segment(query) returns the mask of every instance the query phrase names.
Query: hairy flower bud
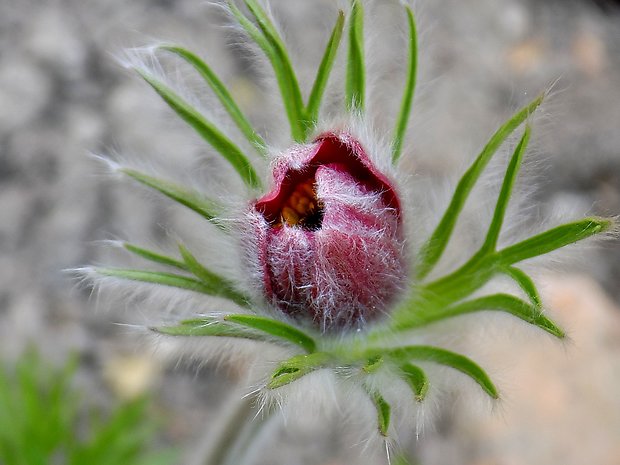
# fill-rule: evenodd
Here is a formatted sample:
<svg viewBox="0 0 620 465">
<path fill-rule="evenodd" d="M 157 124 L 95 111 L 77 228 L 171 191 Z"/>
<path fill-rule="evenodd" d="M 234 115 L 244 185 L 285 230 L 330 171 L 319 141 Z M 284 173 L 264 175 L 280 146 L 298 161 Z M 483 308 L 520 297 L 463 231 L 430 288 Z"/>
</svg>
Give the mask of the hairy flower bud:
<svg viewBox="0 0 620 465">
<path fill-rule="evenodd" d="M 387 312 L 407 280 L 407 263 L 404 255 L 404 239 L 400 201 L 391 181 L 376 168 L 360 143 L 349 134 L 328 133 L 321 136 L 312 144 L 296 146 L 277 159 L 273 172 L 274 184 L 272 190 L 254 203 L 249 214 L 257 237 L 256 250 L 251 250 L 261 269 L 265 297 L 279 310 L 292 317 L 311 321 L 322 329 L 359 327 Z"/>
</svg>

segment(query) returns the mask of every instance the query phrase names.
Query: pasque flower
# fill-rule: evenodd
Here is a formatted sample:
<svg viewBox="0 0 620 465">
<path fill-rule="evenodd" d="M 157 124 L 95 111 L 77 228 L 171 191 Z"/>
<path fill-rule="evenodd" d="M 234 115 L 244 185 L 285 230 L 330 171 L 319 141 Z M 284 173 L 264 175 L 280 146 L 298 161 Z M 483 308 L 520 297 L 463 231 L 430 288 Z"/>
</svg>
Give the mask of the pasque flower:
<svg viewBox="0 0 620 465">
<path fill-rule="evenodd" d="M 332 328 L 360 327 L 387 312 L 405 286 L 408 274 L 400 200 L 391 181 L 375 167 L 359 141 L 346 132 L 319 135 L 314 143 L 296 146 L 279 157 L 274 167 L 274 185 L 272 190 L 256 201 L 248 215 L 248 223 L 252 225 L 258 238 L 255 261 L 262 269 L 266 297 L 276 307 L 288 315 L 311 321 L 325 330 Z"/>
<path fill-rule="evenodd" d="M 364 47 L 364 3 L 354 0 L 347 14 L 339 12 L 313 84 L 305 101 L 285 45 L 271 17 L 256 0 L 244 0 L 247 15 L 232 0 L 227 5 L 231 17 L 272 66 L 290 127 L 290 147 L 273 151 L 244 115 L 223 82 L 201 58 L 181 46 L 163 45 L 149 49 L 147 59 L 129 64 L 160 95 L 170 108 L 227 161 L 246 186 L 242 202 L 227 205 L 200 192 L 127 166 L 114 165 L 114 169 L 201 215 L 227 245 L 235 272 L 215 272 L 216 264 L 206 264 L 181 243 L 178 258 L 128 243 L 121 244 L 129 253 L 167 268 L 163 271 L 119 268 L 89 268 L 99 282 L 140 284 L 186 293 L 203 294 L 206 311 L 196 310 L 187 318 L 151 328 L 156 333 L 180 337 L 242 339 L 281 346 L 288 353 L 264 374 L 261 388 L 266 398 L 312 374 L 326 371 L 363 394 L 378 414 L 371 421 L 382 436 L 390 435 L 393 398 L 392 384 L 406 387 L 405 397 L 421 403 L 437 378 L 427 376 L 427 364 L 445 365 L 470 378 L 495 400 L 499 392 L 485 371 L 473 360 L 433 342 L 430 326 L 438 327 L 446 319 L 483 317 L 482 311 L 502 312 L 557 337 L 564 337 L 563 331 L 545 315 L 535 283 L 518 264 L 611 229 L 615 221 L 593 217 L 560 225 L 509 245 L 499 241 L 507 208 L 532 129 L 526 121 L 542 102 L 543 94 L 519 110 L 495 132 L 457 184 L 442 216 L 427 238 L 413 238 L 408 224 L 433 215 L 410 216 L 413 209 L 433 208 L 425 198 L 407 198 L 398 174 L 414 93 L 417 63 L 417 38 L 412 8 L 402 5 L 408 28 L 408 57 L 399 112 L 391 135 L 375 134 L 367 122 L 365 103 L 367 92 Z M 456 224 L 473 189 L 492 157 L 525 122 L 524 128 L 508 162 L 492 216 L 478 247 L 461 265 L 442 274 L 437 265 L 445 258 Z M 243 139 L 231 138 L 168 82 L 157 65 L 158 55 L 168 53 L 189 65 L 203 78 Z M 347 39 L 344 97 L 337 124 L 327 124 L 319 117 L 327 84 L 345 31 Z M 492 290 L 497 277 L 507 277 L 515 284 L 514 294 Z M 235 309 L 223 311 L 214 298 L 229 300 Z M 242 142 L 254 148 L 254 157 L 241 148 Z"/>
</svg>

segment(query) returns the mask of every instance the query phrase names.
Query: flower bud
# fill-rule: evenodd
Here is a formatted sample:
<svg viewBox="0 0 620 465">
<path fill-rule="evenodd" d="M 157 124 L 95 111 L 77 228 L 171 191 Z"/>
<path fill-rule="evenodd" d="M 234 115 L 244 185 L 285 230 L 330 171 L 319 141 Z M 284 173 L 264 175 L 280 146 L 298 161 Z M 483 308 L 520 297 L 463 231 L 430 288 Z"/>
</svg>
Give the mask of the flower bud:
<svg viewBox="0 0 620 465">
<path fill-rule="evenodd" d="M 249 250 L 259 267 L 265 296 L 277 309 L 294 318 L 311 321 L 324 331 L 335 328 L 357 328 L 387 312 L 408 280 L 400 202 L 392 182 L 375 166 L 359 142 L 348 134 L 327 133 L 321 136 L 312 144 L 296 146 L 277 159 L 273 171 L 274 184 L 272 190 L 254 203 L 250 215 L 256 240 L 256 250 Z"/>
</svg>

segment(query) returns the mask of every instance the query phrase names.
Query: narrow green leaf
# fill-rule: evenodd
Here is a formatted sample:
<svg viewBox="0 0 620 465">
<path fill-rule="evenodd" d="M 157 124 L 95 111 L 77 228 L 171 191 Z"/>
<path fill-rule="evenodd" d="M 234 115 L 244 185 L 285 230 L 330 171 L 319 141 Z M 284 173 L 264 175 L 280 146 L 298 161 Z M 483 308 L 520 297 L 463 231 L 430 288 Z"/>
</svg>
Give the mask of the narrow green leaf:
<svg viewBox="0 0 620 465">
<path fill-rule="evenodd" d="M 399 366 L 401 372 L 401 376 L 409 385 L 414 392 L 416 401 L 420 402 L 424 400 L 428 391 L 429 385 L 427 377 L 424 371 L 417 366 L 409 363 L 404 363 Z"/>
<path fill-rule="evenodd" d="M 175 336 L 195 336 L 202 337 L 209 336 L 241 338 L 258 341 L 275 343 L 279 345 L 293 343 L 307 350 L 313 346 L 314 342 L 306 335 L 291 327 L 287 327 L 282 323 L 262 317 L 250 315 L 237 314 L 220 317 L 205 317 L 186 320 L 177 325 L 172 326 L 154 327 L 150 330 L 163 334 Z"/>
<path fill-rule="evenodd" d="M 530 126 L 526 124 L 524 133 L 513 154 L 508 166 L 498 198 L 492 220 L 486 237 L 481 249 L 481 253 L 485 253 L 494 252 L 495 250 L 504 219 L 506 210 L 510 199 L 515 181 L 526 149 L 530 138 L 531 130 Z"/>
<path fill-rule="evenodd" d="M 194 211 L 217 226 L 223 229 L 223 225 L 217 220 L 220 208 L 216 203 L 206 198 L 197 192 L 186 188 L 165 180 L 148 175 L 136 170 L 122 167 L 121 172 L 142 184 L 155 190 L 186 207 Z"/>
<path fill-rule="evenodd" d="M 405 8 L 407 14 L 407 18 L 409 30 L 409 57 L 407 77 L 399 115 L 398 116 L 392 146 L 392 160 L 393 164 L 397 163 L 401 155 L 406 130 L 409 119 L 415 91 L 418 58 L 417 57 L 418 48 L 417 41 L 417 34 L 414 15 L 412 10 L 408 5 Z"/>
<path fill-rule="evenodd" d="M 506 210 L 509 203 L 512 191 L 531 133 L 530 125 L 526 125 L 524 133 L 511 158 L 501 187 L 493 217 L 485 240 L 480 248 L 471 259 L 457 270 L 426 286 L 426 289 L 444 297 L 450 296 L 455 300 L 469 294 L 487 282 L 497 272 L 497 259 L 494 253 L 503 223 Z"/>
<path fill-rule="evenodd" d="M 470 377 L 491 397 L 497 399 L 499 396 L 496 388 L 485 371 L 470 359 L 462 355 L 440 348 L 429 346 L 407 346 L 394 349 L 389 349 L 373 350 L 373 352 L 387 354 L 403 361 L 414 360 L 427 361 L 432 362 L 450 367 L 465 374 Z"/>
<path fill-rule="evenodd" d="M 123 248 L 132 253 L 140 257 L 153 262 L 173 267 L 181 270 L 188 271 L 187 266 L 182 262 L 176 259 L 159 253 L 154 251 L 150 250 L 125 242 L 122 245 Z"/>
<path fill-rule="evenodd" d="M 331 355 L 323 352 L 316 352 L 309 354 L 295 356 L 281 363 L 271 376 L 271 380 L 266 387 L 270 389 L 275 389 L 283 386 L 295 381 L 308 374 L 316 370 L 324 367 L 331 359 Z"/>
<path fill-rule="evenodd" d="M 179 244 L 178 247 L 180 253 L 188 270 L 189 271 L 202 281 L 209 285 L 212 284 L 215 286 L 224 286 L 229 284 L 226 280 L 215 273 L 205 268 L 183 244 Z"/>
<path fill-rule="evenodd" d="M 309 97 L 306 109 L 306 113 L 308 124 L 312 127 L 316 126 L 318 119 L 320 107 L 329 76 L 333 66 L 342 36 L 345 21 L 344 12 L 340 11 L 338 18 L 326 47 L 322 60 L 318 69 L 314 84 Z"/>
<path fill-rule="evenodd" d="M 302 331 L 285 323 L 265 317 L 253 315 L 234 314 L 225 316 L 223 320 L 264 332 L 270 335 L 290 342 L 301 347 L 309 353 L 315 352 L 316 344 L 313 338 Z"/>
<path fill-rule="evenodd" d="M 261 182 L 250 162 L 240 149 L 213 124 L 209 121 L 197 110 L 166 85 L 144 71 L 137 69 L 138 74 L 144 79 L 177 114 L 181 118 L 189 125 L 207 142 L 226 159 L 249 187 L 256 189 L 261 188 Z"/>
<path fill-rule="evenodd" d="M 483 149 L 477 158 L 460 180 L 451 201 L 438 226 L 424 245 L 420 254 L 421 258 L 417 277 L 422 280 L 431 271 L 440 258 L 448 243 L 457 220 L 470 193 L 481 174 L 495 153 L 510 134 L 537 109 L 542 102 L 544 93 L 521 109 L 497 130 Z"/>
<path fill-rule="evenodd" d="M 609 219 L 591 217 L 559 226 L 529 238 L 523 241 L 497 252 L 498 261 L 503 265 L 510 265 L 527 259 L 546 254 L 550 252 L 600 233 L 607 231 L 612 228 L 614 224 L 613 220 Z"/>
<path fill-rule="evenodd" d="M 363 112 L 365 103 L 365 74 L 364 41 L 363 31 L 364 15 L 363 6 L 359 0 L 352 0 L 352 4 L 349 25 L 349 45 L 346 80 L 345 97 L 346 106 L 349 111 Z"/>
<path fill-rule="evenodd" d="M 190 252 L 186 247 L 180 244 L 179 249 L 180 252 L 188 271 L 195 275 L 204 285 L 211 289 L 216 290 L 217 294 L 227 298 L 241 306 L 247 307 L 249 299 L 236 290 L 233 284 L 229 281 L 204 267 Z"/>
<path fill-rule="evenodd" d="M 95 272 L 103 276 L 107 276 L 127 280 L 179 288 L 215 296 L 227 297 L 221 293 L 221 289 L 206 284 L 196 279 L 176 274 L 161 272 L 116 268 L 95 268 Z"/>
<path fill-rule="evenodd" d="M 377 356 L 370 358 L 362 368 L 363 372 L 367 374 L 373 373 L 374 372 L 378 370 L 383 364 L 383 359 L 384 358 L 379 355 L 378 354 Z"/>
<path fill-rule="evenodd" d="M 480 311 L 501 311 L 509 313 L 524 321 L 540 328 L 559 338 L 564 338 L 564 332 L 559 328 L 549 319 L 541 313 L 539 308 L 529 304 L 514 296 L 506 294 L 494 294 L 467 301 L 448 307 L 440 307 L 436 309 L 423 309 L 411 316 L 409 320 L 402 320 L 397 327 L 399 330 L 410 329 L 427 325 L 442 320 Z"/>
<path fill-rule="evenodd" d="M 242 27 L 246 33 L 263 51 L 271 61 L 274 56 L 275 58 L 275 52 L 271 44 L 263 34 L 241 11 L 236 5 L 233 0 L 229 0 L 228 4 L 231 12 L 237 21 Z"/>
<path fill-rule="evenodd" d="M 290 123 L 292 138 L 298 142 L 305 142 L 306 138 L 303 110 L 303 103 L 300 88 L 285 47 L 276 29 L 265 12 L 255 0 L 244 0 L 247 6 L 257 22 L 258 28 L 250 21 L 244 15 L 234 3 L 230 0 L 229 6 L 232 13 L 251 39 L 262 49 L 271 63 L 281 92 L 285 109 Z"/>
<path fill-rule="evenodd" d="M 513 279 L 527 295 L 535 308 L 540 309 L 542 308 L 542 302 L 534 282 L 526 273 L 515 267 L 509 266 L 502 269 L 502 271 Z"/>
<path fill-rule="evenodd" d="M 367 390 L 369 396 L 371 400 L 375 406 L 377 413 L 378 430 L 382 436 L 387 437 L 391 418 L 391 407 L 387 401 L 376 391 Z"/>
<path fill-rule="evenodd" d="M 188 336 L 203 337 L 208 336 L 241 338 L 260 341 L 268 340 L 265 334 L 258 333 L 235 325 L 230 324 L 217 318 L 209 317 L 192 319 L 182 321 L 179 325 L 171 326 L 153 327 L 152 330 L 158 333 L 174 336 Z"/>
<path fill-rule="evenodd" d="M 556 324 L 541 313 L 540 308 L 534 306 L 514 296 L 506 294 L 493 294 L 495 295 L 486 296 L 456 305 L 447 311 L 457 314 L 462 314 L 485 310 L 495 310 L 507 312 L 559 338 L 565 337 L 565 334 Z"/>
<path fill-rule="evenodd" d="M 466 297 L 486 284 L 498 271 L 497 259 L 495 255 L 482 255 L 477 253 L 465 264 L 453 272 L 423 286 L 419 288 L 425 295 L 424 300 L 433 300 L 431 306 L 437 304 L 441 306 L 449 305 Z M 411 309 L 420 304 L 419 298 L 415 298 L 406 304 L 406 308 Z"/>
<path fill-rule="evenodd" d="M 175 54 L 184 60 L 196 69 L 210 87 L 239 129 L 243 133 L 246 138 L 257 150 L 264 158 L 266 155 L 266 144 L 260 135 L 256 132 L 235 101 L 227 88 L 224 84 L 207 64 L 202 59 L 192 52 L 182 47 L 174 45 L 164 45 L 159 48 Z"/>
</svg>

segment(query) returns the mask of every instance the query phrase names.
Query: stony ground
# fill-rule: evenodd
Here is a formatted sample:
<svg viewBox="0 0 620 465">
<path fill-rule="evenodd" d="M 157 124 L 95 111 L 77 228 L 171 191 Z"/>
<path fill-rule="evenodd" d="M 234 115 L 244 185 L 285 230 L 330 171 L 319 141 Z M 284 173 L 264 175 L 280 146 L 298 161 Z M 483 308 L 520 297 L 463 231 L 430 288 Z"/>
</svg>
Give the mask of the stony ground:
<svg viewBox="0 0 620 465">
<path fill-rule="evenodd" d="M 123 70 L 114 58 L 125 47 L 148 45 L 154 38 L 179 41 L 208 56 L 210 63 L 224 75 L 257 124 L 268 126 L 269 114 L 253 68 L 231 43 L 222 14 L 195 0 L 1 0 L 0 15 L 0 354 L 9 360 L 34 341 L 51 359 L 60 360 L 70 351 L 79 351 L 82 360 L 81 381 L 87 390 L 108 400 L 153 388 L 168 419 L 165 439 L 188 447 L 196 442 L 239 373 L 191 363 L 176 364 L 175 348 L 151 354 L 131 330 L 113 323 L 132 322 L 131 308 L 100 306 L 62 270 L 108 260 L 97 240 L 129 237 L 155 242 L 166 237 L 175 215 L 127 185 L 111 182 L 87 152 L 115 152 L 174 157 L 174 164 L 200 170 L 201 150 L 143 83 Z M 565 213 L 619 214 L 620 205 L 620 14 L 585 0 L 475 0 L 416 1 L 422 43 L 420 92 L 415 111 L 410 169 L 454 177 L 497 125 L 521 102 L 553 84 L 552 97 L 535 132 L 535 161 L 529 171 L 536 176 L 532 222 Z M 530 465 L 555 463 L 613 465 L 620 463 L 620 403 L 614 394 L 620 387 L 620 310 L 620 245 L 613 241 L 587 253 L 579 269 L 582 277 L 559 278 L 564 268 L 546 274 L 548 303 L 573 332 L 574 343 L 563 352 L 547 342 L 524 341 L 529 348 L 517 356 L 498 337 L 496 351 L 498 359 L 513 359 L 501 413 L 462 408 L 462 402 L 442 412 L 441 420 L 410 446 L 423 464 Z M 332 430 L 310 426 L 303 434 L 283 433 L 282 463 L 346 463 L 350 451 L 332 438 Z M 294 44 L 302 50 L 322 38 L 331 22 L 322 12 L 336 3 L 328 0 L 274 0 Z M 376 58 L 380 88 L 376 108 L 399 82 L 396 44 L 393 52 Z M 316 51 L 295 60 L 301 68 L 315 64 Z M 382 35 L 392 31 L 396 16 L 385 13 Z M 379 2 L 379 12 L 388 11 L 390 2 Z M 260 463 L 275 463 L 269 454 Z"/>
</svg>

